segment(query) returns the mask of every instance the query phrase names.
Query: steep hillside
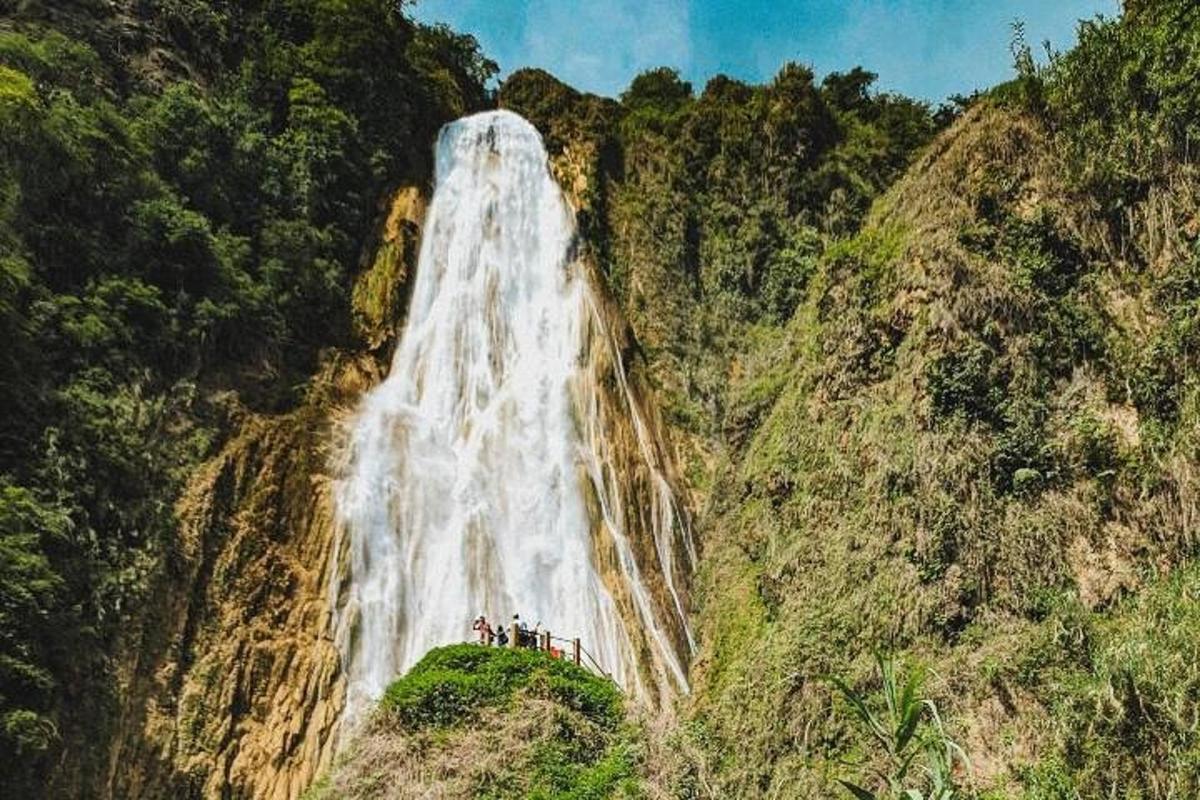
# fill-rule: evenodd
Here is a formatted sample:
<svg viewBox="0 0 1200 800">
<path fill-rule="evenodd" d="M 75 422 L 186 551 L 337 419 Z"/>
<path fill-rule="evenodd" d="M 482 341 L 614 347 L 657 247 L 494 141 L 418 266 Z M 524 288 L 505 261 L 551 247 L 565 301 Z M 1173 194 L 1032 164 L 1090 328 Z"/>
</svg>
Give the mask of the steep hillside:
<svg viewBox="0 0 1200 800">
<path fill-rule="evenodd" d="M 1197 792 L 1189 633 L 1198 504 L 1197 329 L 1200 219 L 1195 166 L 1198 15 L 1191 3 L 1150 2 L 1134 5 L 1125 19 L 1086 23 L 1077 49 L 1039 68 L 1017 30 L 1015 80 L 969 102 L 970 110 L 904 166 L 935 125 L 901 100 L 871 95 L 863 72 L 834 76 L 818 89 L 792 68 L 766 88 L 715 79 L 699 98 L 667 70 L 642 75 L 616 105 L 570 92 L 541 74 L 517 74 L 501 90 L 500 101 L 524 111 L 584 167 L 590 243 L 634 326 L 689 462 L 702 551 L 697 586 L 700 652 L 693 666 L 694 696 L 673 741 L 682 758 L 673 790 L 681 796 L 830 796 L 843 778 L 871 785 L 889 772 L 889 756 L 857 719 L 850 698 L 877 697 L 876 652 L 898 655 L 901 673 L 931 670 L 923 689 L 970 760 L 949 770 L 962 792 L 1008 797 L 1183 796 Z M 769 124 L 783 117 L 790 141 L 781 147 Z"/>
<path fill-rule="evenodd" d="M 1184 104 L 1180 76 L 1194 73 L 1198 20 L 1178 4 L 1160 4 L 1134 22 L 1089 25 L 1078 50 L 996 92 L 940 137 L 873 209 L 859 235 L 826 250 L 791 323 L 738 361 L 729 409 L 751 436 L 733 445 L 701 528 L 704 550 L 698 592 L 703 648 L 694 668 L 697 689 L 691 711 L 708 756 L 700 768 L 731 796 L 825 797 L 837 777 L 873 783 L 872 769 L 895 770 L 828 679 L 840 675 L 868 695 L 879 686 L 872 653 L 885 651 L 934 669 L 926 688 L 973 767 L 957 777 L 967 790 L 1007 797 L 1190 796 L 1200 788 L 1196 759 L 1193 639 L 1200 403 L 1195 377 L 1200 265 L 1197 178 L 1186 143 L 1195 131 L 1194 103 Z"/>
</svg>

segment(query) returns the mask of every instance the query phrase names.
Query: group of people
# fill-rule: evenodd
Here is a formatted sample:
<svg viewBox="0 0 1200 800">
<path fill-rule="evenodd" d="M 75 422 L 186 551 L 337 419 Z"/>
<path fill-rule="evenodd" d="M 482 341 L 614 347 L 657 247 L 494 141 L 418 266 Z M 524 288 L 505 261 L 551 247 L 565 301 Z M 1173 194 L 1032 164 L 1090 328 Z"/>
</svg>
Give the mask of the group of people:
<svg viewBox="0 0 1200 800">
<path fill-rule="evenodd" d="M 472 629 L 477 634 L 479 645 L 507 647 L 511 641 L 505 625 L 500 624 L 494 628 L 487 620 L 485 616 L 481 614 L 474 621 Z M 532 629 L 521 619 L 519 614 L 514 614 L 512 620 L 517 636 L 517 646 L 536 649 L 542 632 L 540 621 Z"/>
</svg>

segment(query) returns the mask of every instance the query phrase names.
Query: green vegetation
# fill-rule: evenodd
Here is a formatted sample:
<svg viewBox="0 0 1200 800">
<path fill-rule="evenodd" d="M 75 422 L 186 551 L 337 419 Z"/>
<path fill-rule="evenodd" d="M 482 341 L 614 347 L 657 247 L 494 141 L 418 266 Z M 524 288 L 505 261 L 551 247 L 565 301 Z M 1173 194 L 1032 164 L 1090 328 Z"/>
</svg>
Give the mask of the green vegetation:
<svg viewBox="0 0 1200 800">
<path fill-rule="evenodd" d="M 979 97 L 874 204 L 857 234 L 821 248 L 791 319 L 780 331 L 741 340 L 752 352 L 737 354 L 724 409 L 714 409 L 720 458 L 699 527 L 706 545 L 697 584 L 702 647 L 691 717 L 703 744 L 696 758 L 718 797 L 825 797 L 838 790 L 848 760 L 887 770 L 872 727 L 847 725 L 821 676 L 845 674 L 849 686 L 870 685 L 871 653 L 881 648 L 934 670 L 925 690 L 973 764 L 961 797 L 1186 797 L 1199 781 L 1187 721 L 1197 712 L 1187 672 L 1167 654 L 1195 649 L 1174 637 L 1186 626 L 1189 579 L 1195 557 L 1195 486 L 1200 423 L 1196 341 L 1198 177 L 1188 145 L 1196 102 L 1194 48 L 1200 17 L 1188 2 L 1150 2 L 1121 19 L 1088 22 L 1079 47 L 1039 68 L 1017 38 L 1018 82 Z"/>
<path fill-rule="evenodd" d="M 407 674 L 388 688 L 381 703 L 381 711 L 400 726 L 412 730 L 430 726 L 455 725 L 482 709 L 517 703 L 529 692 L 551 699 L 599 724 L 612 726 L 623 717 L 621 694 L 615 686 L 566 661 L 549 658 L 538 651 L 459 645 L 432 650 Z"/>
<path fill-rule="evenodd" d="M 412 788 L 482 798 L 537 798 L 541 800 L 589 800 L 640 796 L 636 779 L 641 736 L 625 722 L 624 698 L 610 681 L 540 652 L 461 645 L 432 650 L 410 672 L 389 687 L 372 722 L 333 771 L 309 795 L 314 800 L 333 797 L 360 800 L 384 795 L 388 786 L 410 779 Z"/>
<path fill-rule="evenodd" d="M 886 766 L 876 774 L 877 781 L 887 788 L 885 796 L 903 800 L 952 800 L 958 795 L 954 771 L 958 765 L 969 769 L 969 763 L 961 749 L 946 733 L 935 703 L 921 696 L 926 676 L 921 669 L 910 669 L 907 680 L 901 680 L 891 659 L 878 654 L 877 659 L 883 705 L 881 714 L 871 708 L 875 704 L 842 681 L 835 679 L 835 683 L 855 717 L 866 727 L 886 756 Z M 856 783 L 841 778 L 840 782 L 856 800 L 877 800 L 881 796 Z"/>
<path fill-rule="evenodd" d="M 1036 77 L 1044 84 L 1045 113 L 1060 136 L 1077 182 L 1098 204 L 1098 209 L 1114 223 L 1120 211 L 1143 200 L 1155 185 L 1170 180 L 1176 166 L 1193 161 L 1193 144 L 1200 133 L 1200 110 L 1197 106 L 1193 77 L 1200 68 L 1200 35 L 1194 6 L 1180 0 L 1133 1 L 1125 20 L 1095 20 L 1081 25 L 1079 47 L 1054 59 L 1049 69 Z"/>
<path fill-rule="evenodd" d="M 1200 745 L 1193 723 L 1200 669 L 1194 657 L 1200 593 L 1200 568 L 1189 564 L 1104 613 L 1091 613 L 1069 595 L 1054 597 L 1047 605 L 1045 618 L 1030 632 L 1027 649 L 1010 662 L 992 664 L 990 680 L 1012 692 L 1030 691 L 1050 711 L 1052 743 L 1035 763 L 1021 768 L 1026 797 L 1077 798 L 1105 796 L 1118 787 L 1125 797 L 1191 796 L 1200 790 Z"/>
<path fill-rule="evenodd" d="M 585 236 L 644 347 L 669 418 L 682 431 L 699 438 L 716 435 L 727 398 L 724 391 L 731 362 L 746 350 L 741 344 L 756 328 L 777 329 L 792 316 L 830 238 L 855 230 L 874 197 L 904 169 L 914 152 L 931 138 L 936 128 L 930 108 L 909 98 L 870 91 L 876 76 L 860 68 L 829 75 L 819 85 L 808 67 L 788 63 L 767 85 L 753 86 L 718 75 L 699 94 L 673 70 L 662 68 L 637 76 L 617 103 L 577 94 L 540 71 L 519 71 L 501 87 L 499 102 L 527 116 L 545 132 L 552 152 L 561 151 L 563 142 L 585 143 L 591 156 L 583 217 Z"/>
<path fill-rule="evenodd" d="M 105 4 L 75 1 L 0 3 L 0 313 L 0 545 L 0 757 L 7 765 L 0 786 L 4 796 L 43 796 L 47 767 L 72 752 L 60 774 L 65 786 L 108 771 L 103 742 L 115 714 L 114 675 L 120 651 L 138 651 L 139 620 L 158 582 L 168 577 L 179 533 L 172 509 L 184 479 L 226 432 L 230 392 L 251 409 L 280 410 L 296 403 L 324 348 L 352 345 L 348 297 L 362 249 L 370 239 L 382 196 L 400 183 L 427 181 L 432 140 L 440 124 L 489 101 L 483 85 L 495 71 L 469 37 L 415 24 L 387 0 L 267 0 L 252 2 Z"/>
<path fill-rule="evenodd" d="M 390 689 L 368 731 L 314 796 L 377 797 L 394 781 L 429 781 L 445 794 L 486 797 L 827 797 L 850 792 L 991 798 L 1182 797 L 1200 794 L 1196 650 L 1200 461 L 1200 88 L 1200 13 L 1190 0 L 1130 0 L 1124 17 L 1084 22 L 1079 47 L 1039 62 L 1016 25 L 1013 81 L 940 109 L 872 89 L 875 76 L 860 67 L 823 77 L 792 63 L 762 86 L 718 76 L 698 91 L 669 68 L 642 73 L 617 100 L 581 94 L 539 70 L 514 73 L 493 98 L 485 87 L 497 69 L 467 36 L 414 23 L 393 0 L 22 2 L 0 0 L 0 562 L 0 795 L 91 797 L 104 783 L 120 713 L 119 673 L 154 635 L 154 599 L 172 589 L 182 536 L 174 511 L 183 485 L 246 414 L 292 410 L 321 364 L 340 350 L 369 351 L 349 312 L 354 282 L 391 191 L 429 182 L 431 142 L 444 121 L 496 102 L 527 115 L 543 132 L 556 169 L 578 204 L 586 248 L 624 312 L 684 457 L 703 551 L 693 589 L 700 649 L 681 723 L 658 742 L 630 728 L 613 686 L 540 654 L 469 647 L 438 649 Z M 930 668 L 902 679 L 875 651 Z M 949 732 L 971 759 L 972 771 L 957 770 Z M 379 315 L 399 293 L 365 299 Z"/>
</svg>

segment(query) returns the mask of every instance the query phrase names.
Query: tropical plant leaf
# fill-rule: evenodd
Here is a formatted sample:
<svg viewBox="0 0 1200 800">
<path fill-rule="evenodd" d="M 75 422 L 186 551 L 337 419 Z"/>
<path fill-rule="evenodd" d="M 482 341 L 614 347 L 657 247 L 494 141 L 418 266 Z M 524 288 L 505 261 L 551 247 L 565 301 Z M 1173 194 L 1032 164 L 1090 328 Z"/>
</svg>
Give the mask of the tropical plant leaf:
<svg viewBox="0 0 1200 800">
<path fill-rule="evenodd" d="M 964 750 L 946 734 L 945 727 L 935 703 L 921 696 L 928 672 L 919 667 L 909 670 L 905 676 L 898 673 L 895 661 L 877 652 L 876 661 L 882 681 L 881 692 L 888 717 L 884 721 L 870 710 L 865 698 L 840 678 L 831 679 L 855 715 L 881 744 L 889 757 L 888 769 L 877 774 L 888 787 L 884 796 L 898 800 L 956 800 L 958 790 L 954 780 L 955 761 L 959 759 L 970 769 Z M 839 779 L 839 783 L 858 798 L 872 798 L 878 800 L 878 796 L 851 782 Z M 914 764 L 922 760 L 915 788 L 908 785 Z"/>
<path fill-rule="evenodd" d="M 866 789 L 846 780 L 838 779 L 838 782 L 858 800 L 880 800 L 875 794 Z"/>
<path fill-rule="evenodd" d="M 892 727 L 896 728 L 899 717 L 899 712 L 893 659 L 876 652 L 876 660 L 882 679 L 884 695 L 891 719 Z"/>
<path fill-rule="evenodd" d="M 897 752 L 902 752 L 907 748 L 917 730 L 921 718 L 922 704 L 916 698 L 918 679 L 910 678 L 901 697 L 901 713 L 900 720 L 895 733 L 896 747 Z"/>
<path fill-rule="evenodd" d="M 914 760 L 921 753 L 920 749 L 914 748 L 907 756 L 900 760 L 895 772 L 895 780 L 900 781 L 904 780 Z"/>
<path fill-rule="evenodd" d="M 866 705 L 862 697 L 844 681 L 840 678 L 834 677 L 832 681 L 838 689 L 855 714 L 870 730 L 875 737 L 890 751 L 891 742 L 887 731 Z"/>
</svg>

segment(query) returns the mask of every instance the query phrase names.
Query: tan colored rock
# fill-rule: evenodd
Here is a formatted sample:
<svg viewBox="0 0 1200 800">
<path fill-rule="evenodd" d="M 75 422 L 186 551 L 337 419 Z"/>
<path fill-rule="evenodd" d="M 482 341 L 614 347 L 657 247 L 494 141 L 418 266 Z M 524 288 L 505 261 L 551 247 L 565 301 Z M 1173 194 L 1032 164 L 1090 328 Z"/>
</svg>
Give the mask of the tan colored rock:
<svg viewBox="0 0 1200 800">
<path fill-rule="evenodd" d="M 353 320 L 356 333 L 369 350 L 375 350 L 395 339 L 401 323 L 408 294 L 408 278 L 414 273 L 419 253 L 420 232 L 426 209 L 425 198 L 417 187 L 405 187 L 396 192 L 391 201 L 386 219 L 379 237 L 379 245 L 370 264 L 359 276 L 352 291 Z"/>
<path fill-rule="evenodd" d="M 239 435 L 196 476 L 178 507 L 187 549 L 180 554 L 178 592 L 165 600 L 170 637 L 149 682 L 130 698 L 131 712 L 114 763 L 110 789 L 116 797 L 161 797 L 185 790 L 207 797 L 296 797 L 289 787 L 307 783 L 333 746 L 334 730 L 326 714 L 313 714 L 313 709 L 340 696 L 339 654 L 324 629 L 325 601 L 333 521 L 323 444 L 331 434 L 328 410 L 306 406 L 295 413 L 275 418 L 248 417 Z"/>
</svg>

